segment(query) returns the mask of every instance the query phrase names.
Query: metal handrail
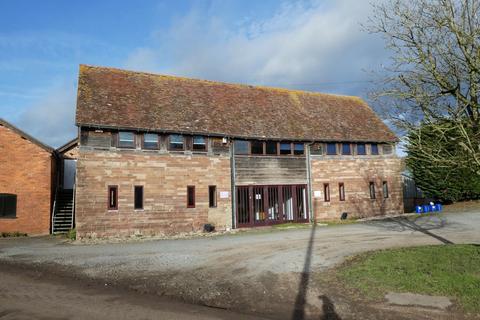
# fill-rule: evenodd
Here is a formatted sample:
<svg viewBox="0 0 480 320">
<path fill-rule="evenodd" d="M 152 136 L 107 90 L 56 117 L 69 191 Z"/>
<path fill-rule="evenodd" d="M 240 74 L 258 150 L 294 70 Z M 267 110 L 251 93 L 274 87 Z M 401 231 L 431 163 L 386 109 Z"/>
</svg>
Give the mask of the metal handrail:
<svg viewBox="0 0 480 320">
<path fill-rule="evenodd" d="M 55 188 L 55 193 L 53 207 L 51 217 L 51 234 L 55 233 L 54 232 L 54 219 L 56 207 L 56 202 L 58 194 L 58 183 Z"/>
<path fill-rule="evenodd" d="M 69 229 L 73 229 L 74 225 L 74 221 L 75 205 L 75 200 L 76 188 L 76 184 L 74 181 L 73 188 L 73 194 L 72 211 L 71 224 L 71 228 Z"/>
</svg>

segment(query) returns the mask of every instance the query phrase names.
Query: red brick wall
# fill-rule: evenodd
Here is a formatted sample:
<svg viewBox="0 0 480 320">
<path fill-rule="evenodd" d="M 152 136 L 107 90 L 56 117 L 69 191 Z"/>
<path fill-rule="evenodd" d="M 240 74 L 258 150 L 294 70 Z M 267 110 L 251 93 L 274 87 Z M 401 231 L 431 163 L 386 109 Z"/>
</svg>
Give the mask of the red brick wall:
<svg viewBox="0 0 480 320">
<path fill-rule="evenodd" d="M 52 154 L 48 152 L 39 146 L 23 138 L 15 132 L 8 128 L 0 125 L 0 193 L 11 193 L 17 195 L 17 212 L 16 219 L 0 218 L 0 232 L 24 232 L 30 235 L 48 234 L 50 231 L 50 222 L 52 195 L 52 169 L 53 163 Z"/>
<path fill-rule="evenodd" d="M 103 151 L 80 148 L 77 166 L 76 220 L 77 236 L 82 237 L 124 236 L 135 234 L 151 235 L 156 234 L 169 234 L 202 230 L 204 223 L 214 223 L 219 230 L 231 226 L 231 206 L 230 161 L 228 156 L 169 154 L 136 150 Z M 118 185 L 118 210 L 113 211 L 107 210 L 108 185 Z M 144 210 L 134 210 L 134 185 L 144 185 Z M 187 208 L 187 185 L 194 185 L 196 190 L 196 208 Z M 208 197 L 208 185 L 217 185 L 217 208 L 209 208 Z M 220 191 L 229 191 L 229 198 L 220 199 Z"/>
<path fill-rule="evenodd" d="M 379 215 L 403 213 L 403 200 L 401 174 L 403 166 L 401 160 L 394 156 L 380 156 L 370 157 L 366 156 L 350 157 L 335 156 L 331 157 L 325 156 L 318 156 L 311 159 L 312 201 L 314 213 L 319 220 L 339 219 L 343 211 L 347 212 L 349 216 L 358 218 Z M 330 202 L 324 202 L 324 183 L 329 183 L 330 189 Z M 344 182 L 345 192 L 345 201 L 339 201 L 339 182 Z M 370 199 L 369 182 L 375 181 L 376 196 L 375 200 Z M 383 181 L 388 181 L 389 197 L 383 199 L 382 186 Z M 319 197 L 315 197 L 315 191 L 320 192 Z"/>
</svg>

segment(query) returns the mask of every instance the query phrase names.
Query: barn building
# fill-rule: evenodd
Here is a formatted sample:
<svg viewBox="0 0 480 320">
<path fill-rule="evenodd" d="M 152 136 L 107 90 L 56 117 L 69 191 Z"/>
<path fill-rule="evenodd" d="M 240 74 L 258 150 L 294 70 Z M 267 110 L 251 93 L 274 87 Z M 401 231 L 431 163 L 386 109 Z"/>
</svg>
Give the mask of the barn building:
<svg viewBox="0 0 480 320">
<path fill-rule="evenodd" d="M 0 119 L 0 232 L 11 233 L 18 232 L 36 235 L 50 234 L 50 217 L 53 198 L 56 161 L 53 148 L 49 147 L 3 119 Z"/>
<path fill-rule="evenodd" d="M 213 224 L 218 229 L 262 226 L 286 222 L 304 222 L 390 214 L 403 212 L 401 175 L 402 165 L 394 151 L 397 138 L 361 98 L 283 89 L 232 84 L 82 65 L 80 65 L 76 121 L 80 135 L 77 169 L 75 212 L 77 236 L 117 236 L 137 234 L 168 234 L 201 230 L 205 224 Z"/>
</svg>

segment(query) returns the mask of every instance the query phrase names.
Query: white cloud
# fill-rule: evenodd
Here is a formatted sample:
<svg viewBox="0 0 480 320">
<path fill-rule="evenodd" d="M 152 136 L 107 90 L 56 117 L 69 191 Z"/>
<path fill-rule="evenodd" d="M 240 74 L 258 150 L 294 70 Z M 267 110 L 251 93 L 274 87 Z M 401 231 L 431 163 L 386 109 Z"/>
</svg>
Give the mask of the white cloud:
<svg viewBox="0 0 480 320">
<path fill-rule="evenodd" d="M 366 20 L 371 8 L 367 1 L 349 0 L 329 1 L 284 4 L 270 17 L 261 21 L 238 20 L 243 22 L 233 27 L 221 18 L 221 14 L 210 8 L 207 13 L 195 8 L 187 16 L 179 17 L 167 31 L 157 32 L 149 45 L 138 49 L 133 52 L 125 64 L 127 68 L 176 74 L 218 80 L 302 88 L 309 90 L 332 91 L 348 94 L 358 94 L 359 87 L 366 85 L 345 82 L 362 80 L 369 77 L 363 70 L 372 68 L 385 58 L 386 54 L 381 40 L 360 30 L 360 23 Z M 335 85 L 330 82 L 343 82 Z"/>
<path fill-rule="evenodd" d="M 74 82 L 64 81 L 49 88 L 44 96 L 35 103 L 35 105 L 21 113 L 16 124 L 22 129 L 26 129 L 27 132 L 41 141 L 46 143 L 54 147 L 59 147 L 75 137 L 77 133 L 75 125 L 75 121 L 76 89 L 73 84 L 69 86 L 65 84 Z"/>
</svg>

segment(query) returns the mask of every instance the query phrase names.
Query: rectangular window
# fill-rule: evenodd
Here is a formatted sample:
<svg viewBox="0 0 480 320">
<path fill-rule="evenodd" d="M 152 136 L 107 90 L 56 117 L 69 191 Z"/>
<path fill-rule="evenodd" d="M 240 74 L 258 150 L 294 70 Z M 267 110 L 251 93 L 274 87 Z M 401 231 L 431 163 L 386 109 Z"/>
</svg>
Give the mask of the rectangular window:
<svg viewBox="0 0 480 320">
<path fill-rule="evenodd" d="M 303 155 L 304 153 L 304 144 L 302 143 L 294 143 L 294 155 Z"/>
<path fill-rule="evenodd" d="M 144 136 L 143 143 L 143 147 L 144 149 L 148 149 L 155 150 L 159 148 L 159 136 L 158 134 L 150 133 L 145 133 Z"/>
<path fill-rule="evenodd" d="M 135 148 L 135 136 L 133 132 L 119 132 L 118 138 L 119 137 L 118 147 L 123 148 Z"/>
<path fill-rule="evenodd" d="M 111 210 L 117 210 L 118 208 L 118 186 L 108 186 L 108 209 Z"/>
<path fill-rule="evenodd" d="M 375 184 L 374 182 L 370 182 L 369 185 L 370 197 L 371 199 L 375 199 L 376 198 L 375 191 Z"/>
<path fill-rule="evenodd" d="M 384 198 L 388 198 L 389 196 L 388 184 L 387 181 L 383 181 L 383 196 Z"/>
<path fill-rule="evenodd" d="M 259 141 L 251 141 L 250 146 L 251 144 L 251 154 L 256 155 L 262 155 L 264 154 L 263 149 L 263 142 Z"/>
<path fill-rule="evenodd" d="M 357 144 L 357 154 L 360 155 L 366 155 L 366 145 L 364 144 Z"/>
<path fill-rule="evenodd" d="M 267 141 L 266 144 L 266 154 L 269 155 L 276 155 L 277 153 L 277 142 L 269 141 Z"/>
<path fill-rule="evenodd" d="M 249 154 L 249 142 L 244 140 L 235 140 L 234 143 L 235 154 L 240 155 L 244 155 Z"/>
<path fill-rule="evenodd" d="M 378 149 L 378 144 L 371 144 L 371 154 L 373 155 L 377 155 L 379 154 Z"/>
<path fill-rule="evenodd" d="M 190 208 L 194 208 L 195 206 L 195 186 L 187 186 L 187 207 Z"/>
<path fill-rule="evenodd" d="M 330 192 L 329 185 L 330 184 L 326 183 L 324 185 L 324 200 L 325 202 L 329 202 L 330 200 Z"/>
<path fill-rule="evenodd" d="M 17 195 L 14 194 L 0 193 L 0 218 L 15 218 L 16 216 L 17 199 Z"/>
<path fill-rule="evenodd" d="M 351 147 L 350 143 L 342 143 L 342 155 L 351 155 Z"/>
<path fill-rule="evenodd" d="M 336 143 L 327 143 L 327 155 L 336 155 L 337 153 Z"/>
<path fill-rule="evenodd" d="M 184 150 L 184 139 L 183 135 L 178 135 L 174 134 L 169 136 L 169 150 L 178 151 Z"/>
<path fill-rule="evenodd" d="M 210 208 L 214 208 L 217 207 L 217 199 L 216 190 L 216 186 L 212 185 L 213 186 L 209 186 L 209 206 Z"/>
<path fill-rule="evenodd" d="M 288 155 L 292 154 L 291 145 L 291 143 L 286 143 L 282 142 L 281 144 L 280 142 L 280 154 L 283 155 Z"/>
<path fill-rule="evenodd" d="M 205 137 L 201 136 L 194 136 L 193 139 L 193 150 L 196 151 L 205 151 L 207 150 L 206 141 Z"/>
<path fill-rule="evenodd" d="M 144 192 L 143 186 L 135 186 L 134 189 L 134 209 L 138 210 L 143 209 L 143 190 Z"/>
<path fill-rule="evenodd" d="M 345 201 L 345 192 L 344 183 L 339 183 L 339 200 L 341 201 Z"/>
</svg>

